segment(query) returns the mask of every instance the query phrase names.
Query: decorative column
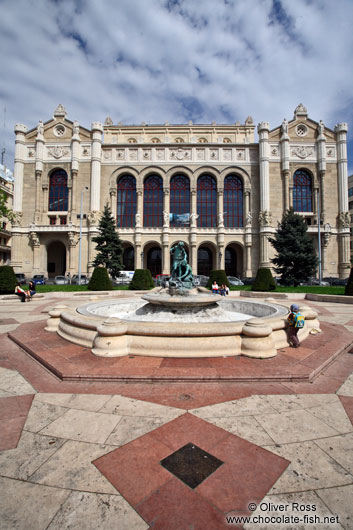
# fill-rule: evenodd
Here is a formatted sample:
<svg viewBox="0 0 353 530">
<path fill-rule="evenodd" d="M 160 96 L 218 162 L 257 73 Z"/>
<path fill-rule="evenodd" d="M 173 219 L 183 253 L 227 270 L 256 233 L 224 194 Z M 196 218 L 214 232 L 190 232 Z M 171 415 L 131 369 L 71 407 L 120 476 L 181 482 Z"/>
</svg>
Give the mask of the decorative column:
<svg viewBox="0 0 353 530">
<path fill-rule="evenodd" d="M 283 189 L 284 211 L 288 210 L 290 206 L 289 187 L 289 179 L 290 173 L 289 160 L 289 156 L 290 152 L 289 147 L 288 123 L 285 118 L 282 123 L 281 128 L 282 133 L 280 141 L 281 159 L 281 167 L 282 175 Z"/>
<path fill-rule="evenodd" d="M 163 188 L 163 219 L 162 242 L 162 274 L 170 274 L 170 261 L 169 238 L 169 219 L 170 209 L 169 192 L 170 192 L 169 188 Z"/>
<path fill-rule="evenodd" d="M 197 210 L 197 190 L 194 186 L 190 189 L 191 197 L 191 204 L 190 227 L 190 248 L 189 263 L 191 266 L 193 274 L 197 274 L 197 217 L 198 219 Z"/>
<path fill-rule="evenodd" d="M 43 169 L 44 138 L 43 131 L 44 133 L 44 127 L 42 121 L 39 121 L 37 128 L 36 147 L 35 158 L 36 156 L 35 167 L 35 209 L 33 221 L 36 225 L 40 222 L 41 214 L 41 206 L 40 202 L 41 188 L 41 180 Z"/>
<path fill-rule="evenodd" d="M 326 223 L 323 228 L 323 243 L 321 249 L 322 247 L 322 274 L 324 277 L 329 275 L 328 260 L 328 248 L 331 237 L 331 225 L 328 223 Z"/>
<path fill-rule="evenodd" d="M 30 231 L 29 235 L 30 241 L 33 251 L 33 274 L 35 274 L 40 272 L 40 241 L 38 235 L 35 231 Z"/>
<path fill-rule="evenodd" d="M 76 258 L 76 253 L 75 249 L 77 245 L 78 241 L 77 235 L 73 232 L 69 232 L 68 235 L 69 252 L 68 267 L 68 272 L 69 270 L 71 276 L 76 273 L 77 269 L 78 271 L 78 266 Z"/>
<path fill-rule="evenodd" d="M 350 235 L 349 227 L 350 223 L 348 208 L 348 180 L 347 157 L 347 146 L 346 139 L 348 128 L 347 123 L 339 123 L 335 127 L 337 146 L 337 160 L 339 197 L 339 223 L 338 234 L 339 256 L 339 276 L 343 278 L 347 276 L 350 268 L 350 253 L 349 249 Z"/>
<path fill-rule="evenodd" d="M 117 201 L 116 199 L 117 191 L 116 187 L 113 187 L 109 189 L 110 203 L 110 208 L 115 221 L 115 225 L 117 222 Z"/>
<path fill-rule="evenodd" d="M 16 134 L 15 147 L 14 172 L 14 188 L 13 209 L 15 216 L 14 220 L 12 221 L 11 234 L 11 264 L 15 269 L 15 271 L 22 272 L 22 253 L 21 246 L 22 236 L 20 228 L 22 224 L 23 183 L 24 170 L 25 148 L 25 135 L 28 129 L 25 125 L 17 124 L 14 129 Z"/>
<path fill-rule="evenodd" d="M 245 266 L 243 266 L 244 276 L 247 277 L 252 277 L 251 249 L 252 245 L 252 216 L 250 208 L 250 188 L 245 188 L 244 193 L 244 197 L 245 201 L 244 203 L 244 207 L 245 223 L 244 221 L 245 229 L 245 234 L 244 238 L 245 248 Z"/>
<path fill-rule="evenodd" d="M 17 215 L 18 217 L 22 217 L 23 184 L 24 167 L 25 151 L 25 135 L 28 129 L 25 125 L 20 124 L 16 124 L 14 129 L 16 137 L 15 142 L 14 176 L 14 187 L 13 210 Z"/>
<path fill-rule="evenodd" d="M 317 148 L 318 156 L 318 168 L 320 183 L 320 207 L 321 219 L 325 221 L 325 185 L 326 163 L 326 140 L 324 135 L 324 131 L 325 127 L 321 119 L 318 128 Z"/>
<path fill-rule="evenodd" d="M 71 221 L 76 223 L 77 197 L 78 193 L 77 186 L 77 179 L 79 167 L 79 145 L 80 147 L 79 125 L 76 120 L 73 125 L 73 134 L 71 143 L 72 145 L 71 153 L 72 151 L 71 170 L 71 194 L 70 209 L 71 207 L 70 217 Z"/>
<path fill-rule="evenodd" d="M 271 232 L 270 227 L 272 222 L 272 218 L 270 210 L 269 183 L 269 148 L 268 141 L 269 125 L 267 122 L 263 122 L 258 125 L 259 143 L 259 159 L 260 181 L 260 211 L 259 215 L 260 233 L 260 256 L 259 267 L 265 267 L 270 268 L 269 253 L 269 243 L 267 239 Z"/>
<path fill-rule="evenodd" d="M 224 242 L 225 238 L 224 221 L 224 188 L 218 188 L 217 193 L 218 218 L 217 235 L 217 248 L 218 254 L 217 258 L 218 268 L 220 269 L 224 269 Z"/>
<path fill-rule="evenodd" d="M 93 212 L 100 212 L 100 201 L 101 157 L 101 149 L 103 128 L 101 123 L 97 122 L 92 122 L 92 148 L 91 171 L 91 183 L 90 206 L 90 210 L 93 214 Z"/>
</svg>

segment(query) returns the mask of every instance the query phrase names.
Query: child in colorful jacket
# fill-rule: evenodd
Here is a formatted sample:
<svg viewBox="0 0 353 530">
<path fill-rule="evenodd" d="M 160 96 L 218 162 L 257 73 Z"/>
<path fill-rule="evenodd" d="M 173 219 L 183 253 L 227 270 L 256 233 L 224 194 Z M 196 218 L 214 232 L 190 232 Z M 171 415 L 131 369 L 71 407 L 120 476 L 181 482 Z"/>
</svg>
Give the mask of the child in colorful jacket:
<svg viewBox="0 0 353 530">
<path fill-rule="evenodd" d="M 289 327 L 288 329 L 290 346 L 296 348 L 300 346 L 300 343 L 297 335 L 299 330 L 304 326 L 304 318 L 299 311 L 299 306 L 296 304 L 292 304 L 290 307 L 290 313 L 287 318 L 287 320 L 289 323 Z"/>
</svg>

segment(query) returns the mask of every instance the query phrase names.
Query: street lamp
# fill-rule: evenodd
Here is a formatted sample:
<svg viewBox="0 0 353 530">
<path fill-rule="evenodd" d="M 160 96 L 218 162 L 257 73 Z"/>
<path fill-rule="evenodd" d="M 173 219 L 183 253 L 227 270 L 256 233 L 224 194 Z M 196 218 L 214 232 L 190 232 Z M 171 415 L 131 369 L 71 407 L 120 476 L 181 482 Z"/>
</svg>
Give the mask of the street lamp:
<svg viewBox="0 0 353 530">
<path fill-rule="evenodd" d="M 78 269 L 78 284 L 81 285 L 81 267 L 82 247 L 82 224 L 83 212 L 82 214 L 83 206 L 83 195 L 86 190 L 88 190 L 88 189 L 87 185 L 82 189 L 81 193 L 80 210 L 80 225 L 79 244 L 79 248 Z"/>
<path fill-rule="evenodd" d="M 321 218 L 320 207 L 320 188 L 318 188 L 317 203 L 317 214 L 318 234 L 318 250 L 319 270 L 319 284 L 321 287 L 322 277 L 322 266 L 321 245 L 321 223 L 320 216 Z"/>
</svg>

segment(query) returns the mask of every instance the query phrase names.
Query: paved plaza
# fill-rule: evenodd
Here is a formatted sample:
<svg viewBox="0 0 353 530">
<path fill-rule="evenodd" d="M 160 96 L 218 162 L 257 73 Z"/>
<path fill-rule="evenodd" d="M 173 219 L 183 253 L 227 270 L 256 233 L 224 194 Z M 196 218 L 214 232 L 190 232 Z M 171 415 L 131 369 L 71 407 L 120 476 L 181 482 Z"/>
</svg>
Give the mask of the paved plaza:
<svg viewBox="0 0 353 530">
<path fill-rule="evenodd" d="M 0 529 L 60 530 L 64 529 L 135 530 L 151 528 L 165 530 L 195 530 L 232 528 L 257 529 L 353 529 L 353 353 L 353 305 L 304 301 L 318 312 L 323 332 L 308 338 L 298 350 L 283 348 L 276 359 L 193 359 L 127 358 L 119 365 L 117 359 L 96 359 L 88 349 L 66 343 L 55 335 L 42 331 L 50 309 L 57 303 L 74 304 L 74 294 L 67 298 L 54 293 L 25 304 L 13 299 L 1 300 L 0 323 L 1 342 L 0 369 Z M 238 516 L 253 517 L 249 522 L 235 521 Z M 328 355 L 335 346 L 336 355 Z M 110 370 L 116 377 L 106 377 Z"/>
</svg>

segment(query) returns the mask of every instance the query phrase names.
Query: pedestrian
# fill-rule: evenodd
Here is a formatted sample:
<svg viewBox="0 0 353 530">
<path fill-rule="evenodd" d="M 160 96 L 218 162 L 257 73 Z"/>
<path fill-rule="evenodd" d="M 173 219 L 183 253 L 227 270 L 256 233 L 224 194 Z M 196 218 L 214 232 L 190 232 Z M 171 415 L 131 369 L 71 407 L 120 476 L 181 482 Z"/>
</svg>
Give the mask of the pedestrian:
<svg viewBox="0 0 353 530">
<path fill-rule="evenodd" d="M 299 311 L 299 306 L 296 304 L 292 304 L 290 307 L 290 313 L 287 318 L 289 325 L 288 330 L 290 347 L 297 348 L 301 345 L 300 344 L 297 334 L 298 335 L 298 330 L 304 327 L 304 323 L 305 321 L 303 315 Z"/>
<path fill-rule="evenodd" d="M 22 288 L 20 284 L 21 283 L 17 283 L 15 289 L 15 294 L 21 298 L 21 302 L 25 303 L 24 302 L 26 301 L 26 297 L 27 297 L 26 293 Z"/>
<path fill-rule="evenodd" d="M 28 300 L 32 300 L 31 299 L 36 293 L 36 284 L 31 280 L 28 285 L 28 287 L 27 296 L 29 297 Z"/>
</svg>

